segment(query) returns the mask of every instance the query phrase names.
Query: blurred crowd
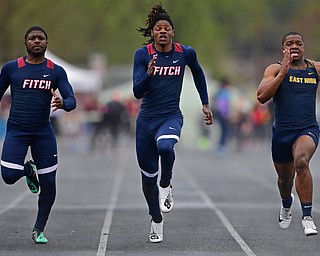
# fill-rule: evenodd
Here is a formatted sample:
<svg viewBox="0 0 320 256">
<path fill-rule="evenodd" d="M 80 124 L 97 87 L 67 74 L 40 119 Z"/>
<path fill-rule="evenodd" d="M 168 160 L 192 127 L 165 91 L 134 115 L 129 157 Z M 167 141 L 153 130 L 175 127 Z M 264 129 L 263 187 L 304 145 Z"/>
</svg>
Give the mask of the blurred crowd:
<svg viewBox="0 0 320 256">
<path fill-rule="evenodd" d="M 121 95 L 120 91 L 114 90 L 110 95 L 109 100 L 99 101 L 99 95 L 95 94 L 80 94 L 76 95 L 78 103 L 77 109 L 71 113 L 65 114 L 61 111 L 54 112 L 51 116 L 51 121 L 58 138 L 60 146 L 72 151 L 92 152 L 97 151 L 103 152 L 115 150 L 126 143 L 134 143 L 135 129 L 135 122 L 140 106 L 140 101 L 131 96 L 125 96 Z M 270 140 L 273 118 L 273 109 L 272 101 L 266 104 L 261 104 L 256 101 L 254 91 L 251 96 L 241 91 L 238 87 L 234 86 L 226 79 L 222 79 L 211 97 L 210 103 L 214 114 L 214 123 L 213 127 L 204 125 L 203 120 L 199 120 L 198 131 L 194 131 L 197 135 L 195 146 L 201 150 L 210 150 L 215 155 L 220 157 L 226 155 L 232 151 L 240 151 L 258 142 Z M 10 104 L 10 99 L 8 95 L 1 101 L 0 126 L 0 136 L 4 136 L 5 124 Z"/>
<path fill-rule="evenodd" d="M 69 151 L 86 153 L 99 151 L 103 153 L 116 150 L 123 144 L 133 141 L 135 133 L 135 122 L 140 106 L 140 101 L 135 99 L 133 96 L 127 97 L 122 97 L 121 93 L 115 90 L 110 96 L 109 100 L 103 101 L 99 100 L 99 94 L 76 94 L 78 104 L 76 110 L 67 114 L 62 111 L 57 111 L 51 114 L 50 119 L 58 140 L 59 146 Z M 1 106 L 1 109 L 5 117 L 8 114 L 3 110 L 9 108 Z M 1 127 L 1 117 L 0 119 L 0 129 Z"/>
<path fill-rule="evenodd" d="M 105 151 L 117 149 L 121 143 L 125 143 L 133 140 L 135 133 L 135 122 L 140 106 L 140 101 L 136 100 L 133 96 L 124 98 L 121 95 L 120 91 L 113 91 L 111 99 L 105 102 L 100 102 L 97 97 L 87 98 L 84 102 L 81 112 L 82 122 L 80 135 L 82 140 L 85 140 L 83 147 L 83 150 L 88 151 Z"/>
<path fill-rule="evenodd" d="M 78 104 L 77 109 L 67 115 L 61 111 L 54 112 L 51 116 L 51 121 L 59 141 L 60 146 L 72 151 L 92 152 L 97 151 L 103 152 L 115 150 L 120 146 L 129 142 L 133 144 L 135 133 L 135 122 L 140 106 L 140 101 L 131 96 L 125 96 L 121 95 L 120 91 L 114 90 L 110 95 L 110 99 L 101 101 L 98 94 L 76 94 Z M 196 146 L 202 150 L 212 150 L 213 154 L 220 156 L 226 155 L 231 151 L 240 151 L 258 141 L 262 141 L 269 140 L 271 135 L 271 127 L 273 119 L 272 114 L 272 103 L 262 105 L 256 102 L 254 96 L 250 97 L 246 94 L 239 92 L 238 88 L 232 86 L 226 78 L 220 81 L 216 90 L 212 96 L 210 102 L 214 116 L 214 127 L 204 125 L 202 118 L 199 126 L 199 130 L 195 131 L 197 139 Z M 0 137 L 3 137 L 5 129 L 5 124 L 9 109 L 10 103 L 10 99 L 7 95 L 1 102 L 0 125 Z"/>
<path fill-rule="evenodd" d="M 217 129 L 211 129 L 202 125 L 201 126 L 201 132 L 198 145 L 201 149 L 208 150 L 212 150 L 215 155 L 220 157 L 226 155 L 232 151 L 240 151 L 258 142 L 270 141 L 273 118 L 273 109 L 272 102 L 263 105 L 257 102 L 254 95 L 249 95 L 240 91 L 239 88 L 235 88 L 227 79 L 222 79 L 219 83 L 217 89 L 211 99 L 211 105 L 214 116 L 214 124 Z"/>
</svg>

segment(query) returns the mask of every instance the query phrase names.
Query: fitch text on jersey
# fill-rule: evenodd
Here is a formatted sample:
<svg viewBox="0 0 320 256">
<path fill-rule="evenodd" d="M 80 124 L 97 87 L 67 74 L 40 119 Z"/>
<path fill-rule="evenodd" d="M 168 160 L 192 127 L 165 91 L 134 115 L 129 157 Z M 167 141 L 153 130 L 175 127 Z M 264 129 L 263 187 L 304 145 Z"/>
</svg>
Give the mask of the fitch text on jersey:
<svg viewBox="0 0 320 256">
<path fill-rule="evenodd" d="M 180 74 L 180 66 L 156 66 L 154 71 L 154 75 L 167 76 L 165 75 L 174 76 L 179 76 Z"/>
<path fill-rule="evenodd" d="M 39 89 L 50 90 L 51 85 L 51 81 L 49 80 L 30 79 L 29 79 L 24 79 L 24 81 L 22 87 L 23 88 L 28 88 Z"/>
</svg>

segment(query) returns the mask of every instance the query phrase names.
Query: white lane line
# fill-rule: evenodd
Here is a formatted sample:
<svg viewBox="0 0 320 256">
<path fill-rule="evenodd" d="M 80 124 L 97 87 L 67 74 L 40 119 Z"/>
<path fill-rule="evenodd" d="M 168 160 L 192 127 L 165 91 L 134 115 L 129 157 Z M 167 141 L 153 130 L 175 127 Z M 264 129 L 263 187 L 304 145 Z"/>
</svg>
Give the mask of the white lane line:
<svg viewBox="0 0 320 256">
<path fill-rule="evenodd" d="M 1 215 L 8 211 L 12 209 L 17 205 L 29 195 L 30 195 L 30 192 L 23 192 L 25 193 L 21 193 L 18 197 L 5 207 L 2 209 L 0 209 L 0 215 Z"/>
<path fill-rule="evenodd" d="M 107 248 L 107 244 L 109 236 L 110 228 L 112 223 L 113 215 L 118 200 L 119 194 L 125 171 L 125 167 L 127 162 L 128 162 L 128 157 L 125 157 L 126 160 L 122 161 L 121 162 L 118 166 L 116 173 L 115 179 L 113 183 L 112 193 L 110 198 L 110 202 L 107 209 L 104 221 L 103 227 L 101 233 L 99 245 L 97 253 L 97 256 L 105 256 Z"/>
<path fill-rule="evenodd" d="M 215 204 L 210 198 L 203 190 L 187 170 L 187 168 L 184 168 L 184 176 L 187 180 L 188 182 L 199 195 L 209 208 L 214 211 L 220 220 L 226 228 L 231 235 L 239 245 L 246 254 L 246 255 L 251 256 L 255 256 L 255 254 L 254 253 L 241 237 L 237 232 L 226 216 L 224 214 Z"/>
<path fill-rule="evenodd" d="M 266 204 L 258 203 L 253 205 L 252 203 L 229 203 L 225 202 L 221 203 L 215 205 L 219 208 L 227 208 L 232 210 L 241 207 L 248 209 L 256 209 L 269 210 L 278 207 L 278 203 L 272 203 Z M 60 204 L 55 206 L 55 210 L 75 210 L 79 211 L 84 210 L 84 211 L 89 210 L 106 210 L 106 205 L 99 204 L 95 205 L 86 205 L 78 204 L 70 205 L 72 204 L 64 205 Z M 188 209 L 205 209 L 209 207 L 205 202 L 201 201 L 194 202 L 188 201 L 190 202 L 179 202 L 174 201 L 174 209 L 179 209 L 183 210 Z M 140 203 L 135 204 L 121 203 L 117 202 L 116 209 L 119 210 L 145 210 L 145 205 Z M 13 208 L 16 210 L 26 210 L 30 209 L 30 206 L 26 205 L 17 205 Z M 179 197 L 179 193 L 175 193 L 175 197 Z M 0 205 L 0 207 L 7 207 L 4 205 Z"/>
</svg>

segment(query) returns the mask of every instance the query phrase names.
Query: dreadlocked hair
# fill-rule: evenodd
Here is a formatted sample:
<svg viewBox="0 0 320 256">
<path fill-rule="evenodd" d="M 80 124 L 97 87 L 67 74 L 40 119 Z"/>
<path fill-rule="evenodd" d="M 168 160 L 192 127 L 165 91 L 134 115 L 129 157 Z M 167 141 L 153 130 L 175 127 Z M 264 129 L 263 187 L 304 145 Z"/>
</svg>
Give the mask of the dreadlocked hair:
<svg viewBox="0 0 320 256">
<path fill-rule="evenodd" d="M 150 37 L 150 39 L 143 45 L 146 45 L 154 42 L 154 38 L 152 37 L 151 32 L 156 23 L 160 20 L 167 20 L 173 28 L 173 23 L 169 15 L 166 10 L 162 7 L 162 4 L 156 4 L 149 12 L 148 17 L 145 22 L 146 27 L 140 27 L 137 29 L 141 34 L 144 37 Z"/>
</svg>

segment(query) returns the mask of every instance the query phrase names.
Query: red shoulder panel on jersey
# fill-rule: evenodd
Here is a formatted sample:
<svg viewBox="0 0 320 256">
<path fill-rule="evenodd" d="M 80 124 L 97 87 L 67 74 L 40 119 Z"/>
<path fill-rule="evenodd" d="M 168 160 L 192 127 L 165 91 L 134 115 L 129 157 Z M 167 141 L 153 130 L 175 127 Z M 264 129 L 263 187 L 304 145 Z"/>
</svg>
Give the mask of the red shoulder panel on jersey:
<svg viewBox="0 0 320 256">
<path fill-rule="evenodd" d="M 147 45 L 148 53 L 149 55 L 156 54 L 156 53 L 153 47 L 152 43 L 151 43 Z"/>
<path fill-rule="evenodd" d="M 177 43 L 174 43 L 175 49 L 177 52 L 183 52 L 183 48 L 182 50 L 181 44 Z"/>
<path fill-rule="evenodd" d="M 20 57 L 17 59 L 18 63 L 18 68 L 20 68 L 26 65 L 26 64 L 23 57 Z"/>
<path fill-rule="evenodd" d="M 47 59 L 47 67 L 51 69 L 54 69 L 54 64 L 51 60 Z"/>
</svg>

